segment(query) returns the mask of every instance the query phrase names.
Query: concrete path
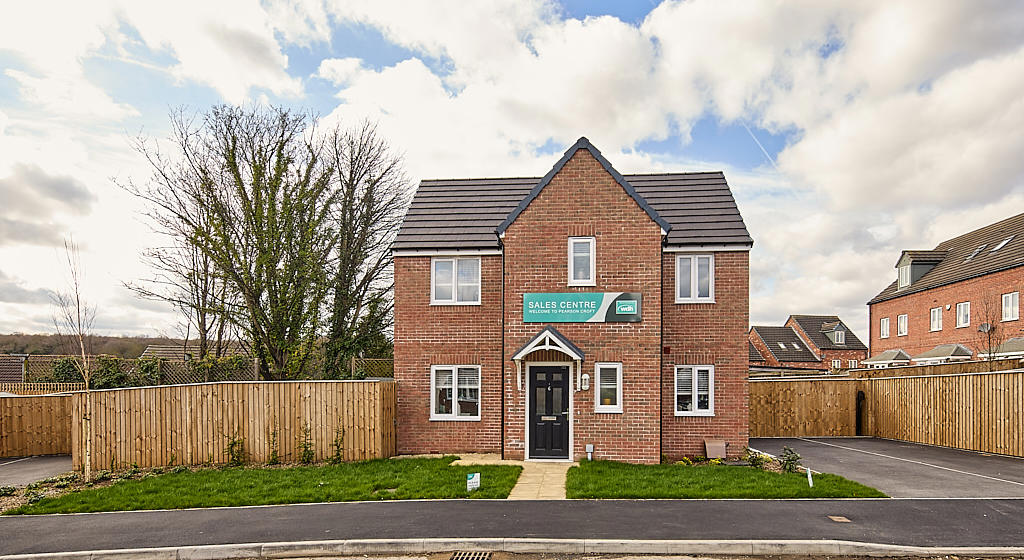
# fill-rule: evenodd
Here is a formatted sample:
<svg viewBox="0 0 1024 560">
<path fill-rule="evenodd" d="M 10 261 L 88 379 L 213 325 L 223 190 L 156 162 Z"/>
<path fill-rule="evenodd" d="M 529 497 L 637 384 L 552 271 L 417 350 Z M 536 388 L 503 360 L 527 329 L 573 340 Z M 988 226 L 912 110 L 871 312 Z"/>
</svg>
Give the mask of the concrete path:
<svg viewBox="0 0 1024 560">
<path fill-rule="evenodd" d="M 513 488 L 508 497 L 509 500 L 566 500 L 566 473 L 574 464 L 569 462 L 535 462 L 527 461 L 522 463 L 523 469 L 517 483 Z"/>
<path fill-rule="evenodd" d="M 836 540 L 916 546 L 1024 546 L 1024 499 L 990 500 L 894 499 L 836 500 L 599 500 L 520 501 L 470 500 L 372 502 L 42 516 L 0 516 L 0 554 L 8 554 L 223 544 L 368 539 L 488 538 L 690 540 Z M 845 516 L 850 522 L 834 522 L 829 516 Z"/>
<path fill-rule="evenodd" d="M 750 440 L 750 447 L 778 456 L 784 446 L 791 447 L 802 456 L 802 463 L 815 471 L 834 473 L 878 489 L 893 497 L 948 498 L 995 498 L 1024 497 L 1024 459 L 888 440 L 869 438 L 756 438 Z"/>
<path fill-rule="evenodd" d="M 72 461 L 70 456 L 33 456 L 35 457 L 12 458 L 0 459 L 0 486 L 25 486 L 33 482 L 65 473 L 72 470 Z"/>
<path fill-rule="evenodd" d="M 566 472 L 576 463 L 566 462 L 546 462 L 502 460 L 498 454 L 463 454 L 452 464 L 461 465 L 494 465 L 498 464 L 517 465 L 523 468 L 519 478 L 509 495 L 508 500 L 566 500 Z"/>
</svg>

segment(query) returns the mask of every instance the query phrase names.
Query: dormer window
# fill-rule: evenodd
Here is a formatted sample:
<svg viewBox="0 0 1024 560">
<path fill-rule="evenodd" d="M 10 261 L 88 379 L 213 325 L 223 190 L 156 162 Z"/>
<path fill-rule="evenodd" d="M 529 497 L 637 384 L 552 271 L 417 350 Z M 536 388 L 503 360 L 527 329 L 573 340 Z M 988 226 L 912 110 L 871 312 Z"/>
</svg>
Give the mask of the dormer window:
<svg viewBox="0 0 1024 560">
<path fill-rule="evenodd" d="M 898 288 L 901 289 L 906 287 L 910 285 L 911 281 L 911 269 L 909 264 L 899 267 L 898 278 Z"/>
<path fill-rule="evenodd" d="M 845 344 L 845 332 L 841 330 L 836 330 L 833 334 L 833 339 L 835 344 Z"/>
</svg>

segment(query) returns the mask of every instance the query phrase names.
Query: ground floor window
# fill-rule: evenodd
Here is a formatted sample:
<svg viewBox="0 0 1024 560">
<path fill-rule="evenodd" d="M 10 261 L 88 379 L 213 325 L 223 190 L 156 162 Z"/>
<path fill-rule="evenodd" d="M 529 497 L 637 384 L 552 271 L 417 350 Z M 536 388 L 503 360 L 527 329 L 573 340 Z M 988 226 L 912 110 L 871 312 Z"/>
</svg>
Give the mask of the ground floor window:
<svg viewBox="0 0 1024 560">
<path fill-rule="evenodd" d="M 714 407 L 714 365 L 678 365 L 675 369 L 675 416 L 708 416 L 713 415 Z"/>
<path fill-rule="evenodd" d="M 848 367 L 852 369 L 858 367 L 858 361 L 856 360 L 848 360 Z"/>
<path fill-rule="evenodd" d="M 839 359 L 833 359 L 831 363 L 833 369 L 840 369 L 842 366 L 842 361 Z"/>
<path fill-rule="evenodd" d="M 595 412 L 602 413 L 619 413 L 623 412 L 622 403 L 622 363 L 596 363 L 595 368 L 595 375 L 597 387 L 595 394 L 596 401 L 595 406 Z"/>
<path fill-rule="evenodd" d="M 431 367 L 431 420 L 480 420 L 480 402 L 481 370 L 480 366 L 472 365 L 436 365 Z"/>
</svg>

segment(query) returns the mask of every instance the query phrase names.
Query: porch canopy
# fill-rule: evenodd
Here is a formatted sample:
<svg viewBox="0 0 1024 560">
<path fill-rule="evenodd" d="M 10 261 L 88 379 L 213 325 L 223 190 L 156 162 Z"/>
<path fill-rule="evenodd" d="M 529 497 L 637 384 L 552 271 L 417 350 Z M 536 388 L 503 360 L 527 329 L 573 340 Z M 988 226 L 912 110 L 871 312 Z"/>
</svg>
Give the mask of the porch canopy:
<svg viewBox="0 0 1024 560">
<path fill-rule="evenodd" d="M 576 391 L 580 390 L 581 363 L 584 359 L 584 352 L 552 326 L 548 325 L 538 333 L 512 355 L 512 359 L 517 368 L 517 390 L 522 390 L 522 363 L 528 355 L 535 351 L 548 350 L 556 351 L 566 355 L 570 359 L 574 361 L 576 366 L 576 384 L 574 388 Z"/>
</svg>

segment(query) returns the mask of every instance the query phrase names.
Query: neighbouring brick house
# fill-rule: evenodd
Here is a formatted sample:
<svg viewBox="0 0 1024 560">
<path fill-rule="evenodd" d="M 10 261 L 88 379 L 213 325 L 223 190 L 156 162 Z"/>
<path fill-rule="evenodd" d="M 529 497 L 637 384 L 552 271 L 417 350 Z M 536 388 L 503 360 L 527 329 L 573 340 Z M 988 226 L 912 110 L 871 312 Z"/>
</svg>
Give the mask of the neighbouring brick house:
<svg viewBox="0 0 1024 560">
<path fill-rule="evenodd" d="M 750 346 L 758 354 L 751 353 L 750 368 L 760 370 L 807 370 L 817 372 L 856 368 L 867 357 L 868 349 L 839 317 L 831 315 L 791 315 L 783 326 L 752 326 L 748 332 Z"/>
<path fill-rule="evenodd" d="M 704 455 L 706 440 L 725 440 L 730 455 L 740 455 L 748 439 L 747 355 L 743 353 L 748 315 L 750 238 L 724 176 L 721 172 L 620 175 L 586 138 L 579 139 L 544 177 L 421 181 L 394 245 L 395 279 L 395 376 L 398 386 L 398 452 L 496 452 L 509 459 L 576 459 L 592 451 L 597 458 L 654 463 L 664 456 Z"/>
<path fill-rule="evenodd" d="M 991 346 L 992 354 L 1001 354 L 1001 344 L 1024 335 L 1024 326 L 1020 319 L 1020 294 L 1024 284 L 1024 215 L 1020 214 L 939 243 L 933 250 L 904 250 L 896 264 L 896 279 L 869 302 L 871 363 L 885 361 L 874 359 L 891 355 L 893 350 L 902 350 L 902 357 L 909 356 L 913 363 L 938 363 L 975 358 L 988 352 Z"/>
</svg>

